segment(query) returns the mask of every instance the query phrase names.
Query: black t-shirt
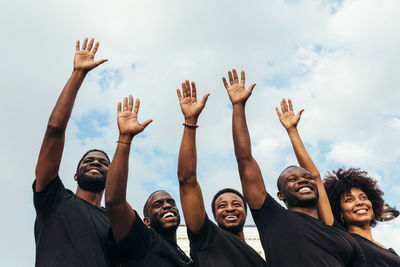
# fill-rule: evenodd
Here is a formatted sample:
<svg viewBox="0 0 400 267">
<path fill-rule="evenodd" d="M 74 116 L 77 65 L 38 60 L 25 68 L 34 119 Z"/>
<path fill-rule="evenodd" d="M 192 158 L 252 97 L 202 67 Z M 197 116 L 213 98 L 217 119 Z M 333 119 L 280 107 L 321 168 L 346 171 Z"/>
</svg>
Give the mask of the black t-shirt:
<svg viewBox="0 0 400 267">
<path fill-rule="evenodd" d="M 110 228 L 109 237 L 108 237 L 114 258 L 124 266 L 132 266 L 137 267 L 142 266 L 151 267 L 155 266 L 160 267 L 185 267 L 192 266 L 192 260 L 181 250 L 177 244 L 171 243 L 158 234 L 152 229 L 147 227 L 135 211 L 136 217 L 131 230 L 124 239 L 119 242 L 115 242 Z"/>
<path fill-rule="evenodd" d="M 107 235 L 109 227 L 109 221 L 105 210 L 89 203 L 78 197 L 71 191 L 65 188 L 58 175 L 40 192 L 35 191 L 36 180 L 33 184 L 34 204 L 37 214 L 34 228 L 36 245 L 36 266 L 111 266 L 111 262 L 107 248 Z"/>
<path fill-rule="evenodd" d="M 391 267 L 400 266 L 400 258 L 392 248 L 387 249 L 383 248 L 363 237 L 359 235 L 355 234 L 350 235 L 356 240 L 357 240 L 361 247 L 364 252 L 365 257 L 367 262 L 367 266 L 375 267 L 373 266 L 382 267 L 386 267 L 384 266 Z"/>
<path fill-rule="evenodd" d="M 268 193 L 264 203 L 260 209 L 251 211 L 258 230 L 268 266 L 277 266 L 281 267 L 288 266 L 332 266 L 336 267 L 341 266 L 365 266 L 365 259 L 361 250 L 357 242 L 346 232 L 327 225 L 321 221 L 303 213 L 289 211 L 276 202 Z"/>
<path fill-rule="evenodd" d="M 188 235 L 190 242 L 190 247 L 191 249 L 190 254 L 196 266 L 219 267 L 229 267 L 233 266 L 242 267 L 247 267 L 266 266 L 266 264 L 262 257 L 252 248 L 245 242 L 235 235 L 218 227 L 217 225 L 210 221 L 206 214 L 205 220 L 205 224 L 200 234 L 194 234 L 188 228 Z"/>
</svg>

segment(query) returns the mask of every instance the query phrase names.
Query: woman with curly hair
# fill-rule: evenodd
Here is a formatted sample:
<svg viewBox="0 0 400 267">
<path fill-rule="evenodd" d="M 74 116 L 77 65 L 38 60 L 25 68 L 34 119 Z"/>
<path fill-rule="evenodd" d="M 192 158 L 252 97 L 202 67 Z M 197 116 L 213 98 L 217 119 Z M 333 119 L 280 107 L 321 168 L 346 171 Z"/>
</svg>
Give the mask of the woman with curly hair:
<svg viewBox="0 0 400 267">
<path fill-rule="evenodd" d="M 376 181 L 368 176 L 367 172 L 356 168 L 344 169 L 341 168 L 328 174 L 324 179 L 324 183 L 334 217 L 359 243 L 364 252 L 368 266 L 400 266 L 400 258 L 392 248 L 387 249 L 382 245 L 374 240 L 370 229 L 376 225 L 376 220 L 380 218 L 383 212 L 384 201 L 382 197 L 383 193 L 378 187 Z"/>
<path fill-rule="evenodd" d="M 382 198 L 383 193 L 377 186 L 376 181 L 367 176 L 367 172 L 356 169 L 351 169 L 347 170 L 341 169 L 330 173 L 323 184 L 318 170 L 305 148 L 297 131 L 297 125 L 301 117 L 303 110 L 301 110 L 295 115 L 293 109 L 293 105 L 290 99 L 288 99 L 288 104 L 284 98 L 281 102 L 281 112 L 277 107 L 276 110 L 280 121 L 287 131 L 295 153 L 299 165 L 311 173 L 318 187 L 319 196 L 318 205 L 318 217 L 328 225 L 342 228 L 342 230 L 347 230 L 358 243 L 363 251 L 367 262 L 367 266 L 400 266 L 400 257 L 395 253 L 393 249 L 386 249 L 380 244 L 373 240 L 370 228 L 376 225 L 376 220 L 382 215 L 384 202 Z"/>
</svg>

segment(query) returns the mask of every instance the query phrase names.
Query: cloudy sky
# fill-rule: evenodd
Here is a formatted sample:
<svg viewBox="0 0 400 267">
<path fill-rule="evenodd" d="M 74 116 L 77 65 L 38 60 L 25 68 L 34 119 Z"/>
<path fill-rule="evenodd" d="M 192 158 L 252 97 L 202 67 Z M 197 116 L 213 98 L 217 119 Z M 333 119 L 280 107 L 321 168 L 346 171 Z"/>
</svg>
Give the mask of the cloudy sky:
<svg viewBox="0 0 400 267">
<path fill-rule="evenodd" d="M 48 118 L 60 92 L 72 71 L 75 40 L 93 36 L 101 43 L 96 59 L 105 58 L 109 60 L 89 74 L 80 90 L 68 128 L 60 175 L 67 187 L 75 191 L 74 170 L 81 155 L 90 148 L 101 148 L 113 156 L 118 135 L 116 121 L 116 103 L 129 93 L 141 99 L 140 121 L 151 118 L 154 122 L 140 135 L 135 138 L 130 163 L 128 199 L 132 206 L 141 209 L 148 194 L 163 187 L 178 199 L 176 170 L 179 145 L 183 130 L 183 121 L 175 91 L 184 79 L 196 81 L 199 95 L 212 93 L 199 119 L 198 140 L 198 176 L 208 208 L 214 192 L 223 187 L 240 188 L 231 134 L 231 105 L 221 80 L 230 68 L 245 69 L 247 83 L 257 83 L 246 109 L 254 156 L 261 167 L 268 191 L 275 196 L 277 176 L 285 166 L 296 163 L 287 135 L 278 120 L 274 109 L 282 97 L 292 97 L 296 109 L 305 108 L 299 127 L 300 133 L 321 174 L 340 167 L 360 167 L 378 180 L 389 204 L 400 207 L 400 138 L 400 97 L 398 68 L 400 40 L 399 22 L 400 2 L 396 0 L 336 0 L 204 1 L 102 1 L 14 1 L 0 0 L 1 45 L 0 84 L 2 92 L 0 113 L 2 128 L 0 134 L 2 174 L 0 202 L 2 207 L 0 260 L 1 266 L 31 266 L 35 260 L 33 226 L 35 217 L 31 189 L 36 161 Z M 376 240 L 400 252 L 400 241 L 393 236 L 400 236 L 400 219 L 376 226 L 373 233 Z"/>
</svg>

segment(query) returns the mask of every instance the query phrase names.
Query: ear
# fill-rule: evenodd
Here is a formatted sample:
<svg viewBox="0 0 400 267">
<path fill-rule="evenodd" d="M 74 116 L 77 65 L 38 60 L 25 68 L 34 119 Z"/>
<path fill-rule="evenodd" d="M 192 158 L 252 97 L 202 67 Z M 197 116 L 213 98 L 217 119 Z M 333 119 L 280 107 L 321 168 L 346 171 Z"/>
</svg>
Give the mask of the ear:
<svg viewBox="0 0 400 267">
<path fill-rule="evenodd" d="M 77 173 L 75 173 L 74 178 L 75 181 L 77 181 Z"/>
<path fill-rule="evenodd" d="M 149 217 L 144 217 L 143 221 L 146 226 L 149 226 L 150 225 L 150 221 Z"/>
<path fill-rule="evenodd" d="M 277 194 L 277 196 L 280 200 L 285 202 L 285 198 L 282 192 L 280 190 Z"/>
</svg>

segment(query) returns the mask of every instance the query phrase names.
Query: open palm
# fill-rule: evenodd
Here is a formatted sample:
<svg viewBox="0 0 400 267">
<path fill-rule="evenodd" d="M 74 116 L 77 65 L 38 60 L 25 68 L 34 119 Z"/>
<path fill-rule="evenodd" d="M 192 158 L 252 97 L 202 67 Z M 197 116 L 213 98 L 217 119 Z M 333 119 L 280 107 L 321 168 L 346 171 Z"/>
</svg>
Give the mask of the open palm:
<svg viewBox="0 0 400 267">
<path fill-rule="evenodd" d="M 74 60 L 74 69 L 82 71 L 87 72 L 91 70 L 101 64 L 107 61 L 107 59 L 104 59 L 96 61 L 95 62 L 94 57 L 97 51 L 99 46 L 99 42 L 95 43 L 94 47 L 93 48 L 94 41 L 93 37 L 89 42 L 87 45 L 88 39 L 89 38 L 85 38 L 81 49 L 79 39 L 76 43 L 76 50 Z"/>
<path fill-rule="evenodd" d="M 297 114 L 294 114 L 293 107 L 291 99 L 288 99 L 288 103 L 287 104 L 286 99 L 282 99 L 281 104 L 281 113 L 277 107 L 276 106 L 276 111 L 280 121 L 285 128 L 287 130 L 293 127 L 297 127 L 297 125 L 301 117 L 301 115 L 304 110 L 305 109 L 300 110 Z"/>
<path fill-rule="evenodd" d="M 187 119 L 192 119 L 197 121 L 197 119 L 201 112 L 205 106 L 205 104 L 209 95 L 210 94 L 206 94 L 203 98 L 201 102 L 197 102 L 197 96 L 196 87 L 194 82 L 191 83 L 191 87 L 189 81 L 185 81 L 182 85 L 182 95 L 179 89 L 177 89 L 177 93 L 182 112 L 186 120 Z M 183 98 L 182 96 L 183 93 Z"/>
<path fill-rule="evenodd" d="M 123 109 L 121 111 L 121 102 L 118 103 L 118 115 L 117 119 L 120 135 L 128 135 L 132 137 L 141 132 L 153 121 L 151 119 L 147 120 L 143 123 L 139 123 L 137 117 L 139 109 L 140 104 L 140 100 L 136 99 L 135 105 L 133 109 L 133 99 L 132 95 L 129 95 L 129 103 L 127 97 L 124 98 Z"/>
<path fill-rule="evenodd" d="M 230 85 L 228 83 L 225 77 L 223 77 L 223 82 L 229 96 L 232 103 L 233 104 L 241 103 L 245 103 L 251 94 L 253 89 L 254 88 L 256 84 L 255 83 L 251 85 L 247 90 L 245 87 L 245 72 L 241 70 L 241 79 L 239 83 L 239 81 L 237 73 L 235 69 L 233 69 L 232 72 L 228 70 L 228 73 Z"/>
</svg>

